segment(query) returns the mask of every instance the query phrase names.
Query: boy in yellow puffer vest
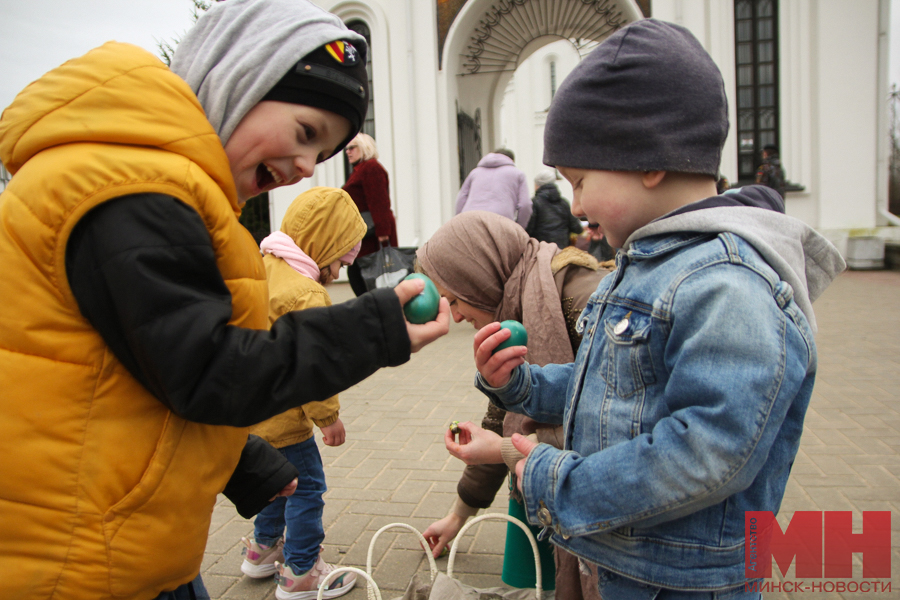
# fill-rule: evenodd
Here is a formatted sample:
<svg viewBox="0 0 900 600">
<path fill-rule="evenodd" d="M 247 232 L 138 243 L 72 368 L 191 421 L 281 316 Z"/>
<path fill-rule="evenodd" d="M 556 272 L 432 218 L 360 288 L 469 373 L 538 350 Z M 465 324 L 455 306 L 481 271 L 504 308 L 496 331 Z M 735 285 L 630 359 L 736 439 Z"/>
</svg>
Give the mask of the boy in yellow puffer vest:
<svg viewBox="0 0 900 600">
<path fill-rule="evenodd" d="M 308 403 L 271 418 L 251 428 L 251 432 L 263 438 L 281 451 L 300 473 L 297 491 L 289 497 L 278 497 L 256 516 L 253 541 L 243 537 L 245 558 L 240 569 L 250 577 L 259 578 L 275 574 L 279 585 L 275 595 L 281 600 L 298 600 L 315 597 L 319 584 L 334 567 L 321 559 L 320 550 L 324 535 L 322 518 L 326 488 L 322 460 L 314 438 L 313 423 L 321 429 L 325 445 L 338 446 L 345 442 L 345 429 L 339 417 L 339 401 L 336 395 L 322 401 Z M 350 196 L 341 189 L 316 187 L 298 196 L 287 210 L 280 229 L 261 242 L 269 290 L 269 325 L 285 313 L 333 304 L 325 286 L 337 277 L 341 267 L 352 263 L 359 251 L 366 225 Z M 357 575 L 348 573 L 330 583 L 327 597 L 336 597 L 351 591 Z"/>
</svg>

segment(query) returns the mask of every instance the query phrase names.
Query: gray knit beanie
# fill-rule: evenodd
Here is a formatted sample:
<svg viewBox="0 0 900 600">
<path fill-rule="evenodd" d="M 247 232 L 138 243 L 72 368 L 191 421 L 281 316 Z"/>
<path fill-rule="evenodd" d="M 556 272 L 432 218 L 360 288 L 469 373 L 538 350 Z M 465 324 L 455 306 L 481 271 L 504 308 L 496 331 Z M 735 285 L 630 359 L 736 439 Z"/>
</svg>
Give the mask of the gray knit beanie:
<svg viewBox="0 0 900 600">
<path fill-rule="evenodd" d="M 350 42 L 360 54 L 364 73 L 366 46 L 365 39 L 345 26 L 341 19 L 307 0 L 229 0 L 225 2 L 214 2 L 179 43 L 170 68 L 190 85 L 197 96 L 209 120 L 224 145 L 244 116 L 293 70 L 301 59 L 330 42 L 341 40 Z"/>
<path fill-rule="evenodd" d="M 722 77 L 716 65 L 694 36 L 686 28 L 654 19 L 644 19 L 622 28 L 602 43 L 583 60 L 561 84 L 551 104 L 545 126 L 543 163 L 551 166 L 610 171 L 669 171 L 717 176 L 723 147 L 728 130 L 727 104 Z"/>
</svg>

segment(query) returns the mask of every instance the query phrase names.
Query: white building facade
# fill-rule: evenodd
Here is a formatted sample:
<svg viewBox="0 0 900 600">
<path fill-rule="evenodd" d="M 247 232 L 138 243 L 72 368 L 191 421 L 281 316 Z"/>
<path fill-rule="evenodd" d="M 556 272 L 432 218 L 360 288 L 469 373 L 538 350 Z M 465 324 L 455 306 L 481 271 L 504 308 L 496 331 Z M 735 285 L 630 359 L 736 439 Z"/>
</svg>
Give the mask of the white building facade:
<svg viewBox="0 0 900 600">
<path fill-rule="evenodd" d="M 786 197 L 787 212 L 825 233 L 841 247 L 848 234 L 900 222 L 888 212 L 888 62 L 889 0 L 651 0 L 314 0 L 359 31 L 360 24 L 369 36 L 374 107 L 367 127 L 377 140 L 380 159 L 390 175 L 392 201 L 401 246 L 419 246 L 454 213 L 456 195 L 463 177 L 481 155 L 503 145 L 516 153 L 516 163 L 531 179 L 541 168 L 543 124 L 554 90 L 581 58 L 617 28 L 646 15 L 684 25 L 694 33 L 721 69 L 729 100 L 730 129 L 720 170 L 733 184 L 751 179 L 764 144 L 778 144 L 791 188 Z M 342 156 L 321 164 L 313 178 L 269 194 L 272 228 L 276 230 L 289 203 L 302 191 L 315 185 L 342 186 L 348 173 Z M 572 192 L 563 182 L 563 196 Z"/>
</svg>

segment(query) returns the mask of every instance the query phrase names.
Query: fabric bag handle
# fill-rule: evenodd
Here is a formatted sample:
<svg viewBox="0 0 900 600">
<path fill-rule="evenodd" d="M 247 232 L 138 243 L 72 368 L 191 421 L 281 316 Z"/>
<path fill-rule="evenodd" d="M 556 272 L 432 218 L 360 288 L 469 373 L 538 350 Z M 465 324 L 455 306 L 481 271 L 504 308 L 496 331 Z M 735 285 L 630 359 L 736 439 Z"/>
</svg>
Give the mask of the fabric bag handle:
<svg viewBox="0 0 900 600">
<path fill-rule="evenodd" d="M 337 576 L 347 572 L 352 572 L 367 579 L 369 597 L 375 600 L 382 600 L 381 593 L 373 578 L 367 573 L 355 567 L 343 566 L 335 569 L 327 575 L 318 588 L 317 600 L 323 600 L 326 591 L 329 583 L 334 580 Z"/>
<path fill-rule="evenodd" d="M 535 592 L 537 600 L 541 600 L 543 592 L 542 587 L 542 576 L 539 553 L 536 540 L 528 527 L 520 520 L 506 514 L 498 513 L 486 513 L 472 519 L 465 524 L 463 526 L 452 543 L 447 568 L 447 576 L 453 578 L 453 569 L 458 546 L 460 540 L 470 527 L 483 520 L 505 520 L 518 526 L 526 536 L 529 541 L 533 551 L 535 563 L 536 582 L 535 587 Z"/>
<path fill-rule="evenodd" d="M 416 534 L 428 560 L 431 578 L 432 583 L 437 576 L 438 570 L 436 563 L 426 539 L 416 528 L 408 524 L 400 522 L 396 522 L 385 525 L 374 533 L 370 542 L 367 555 L 366 571 L 369 576 L 368 578 L 371 582 L 371 575 L 373 572 L 373 557 L 375 544 L 379 536 L 384 532 L 393 528 L 402 528 Z M 372 585 L 368 589 L 368 594 L 369 600 L 380 600 L 373 595 Z"/>
</svg>

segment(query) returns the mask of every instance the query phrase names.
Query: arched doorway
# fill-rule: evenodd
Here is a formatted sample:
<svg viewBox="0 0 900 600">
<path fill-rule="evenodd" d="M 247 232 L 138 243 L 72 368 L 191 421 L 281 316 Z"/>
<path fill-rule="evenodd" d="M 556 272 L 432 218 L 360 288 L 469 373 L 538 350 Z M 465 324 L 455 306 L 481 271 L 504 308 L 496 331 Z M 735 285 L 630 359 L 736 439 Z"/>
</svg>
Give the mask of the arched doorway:
<svg viewBox="0 0 900 600">
<path fill-rule="evenodd" d="M 569 40 L 543 37 L 531 42 L 522 53 L 516 68 L 500 93 L 495 94 L 494 125 L 494 135 L 495 145 L 511 149 L 515 152 L 517 166 L 526 173 L 530 186 L 535 175 L 546 168 L 543 164 L 543 133 L 550 105 L 559 85 L 581 60 L 580 52 Z M 564 196 L 571 199 L 571 190 L 567 181 L 559 180 L 558 185 Z"/>
<path fill-rule="evenodd" d="M 608 36 L 623 26 L 643 17 L 636 0 L 470 0 L 459 6 L 444 39 L 440 39 L 441 74 L 447 95 L 446 128 L 450 136 L 449 147 L 458 150 L 448 152 L 447 179 L 459 189 L 459 176 L 472 160 L 472 156 L 461 156 L 461 149 L 472 147 L 471 140 L 459 138 L 464 129 L 457 126 L 460 118 L 480 116 L 480 129 L 473 132 L 479 139 L 482 151 L 486 152 L 502 143 L 501 134 L 500 109 L 506 88 L 518 66 L 533 53 L 558 40 L 567 40 L 582 58 Z M 452 207 L 444 206 L 444 219 L 452 217 Z M 461 4 L 450 0 L 444 2 L 438 4 Z"/>
</svg>

